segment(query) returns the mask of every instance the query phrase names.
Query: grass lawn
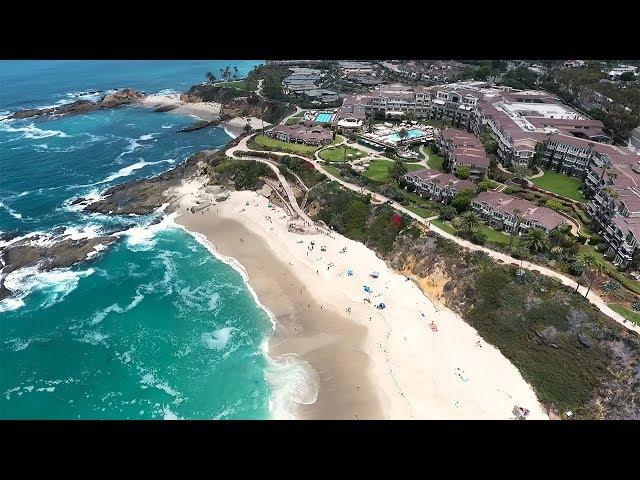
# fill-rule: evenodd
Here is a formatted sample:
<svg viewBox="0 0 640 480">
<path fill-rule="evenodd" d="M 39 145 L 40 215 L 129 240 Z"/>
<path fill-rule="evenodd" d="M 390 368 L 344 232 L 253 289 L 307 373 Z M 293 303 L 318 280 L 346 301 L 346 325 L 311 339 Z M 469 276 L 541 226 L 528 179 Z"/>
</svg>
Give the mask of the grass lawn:
<svg viewBox="0 0 640 480">
<path fill-rule="evenodd" d="M 389 171 L 394 164 L 392 161 L 380 160 L 372 160 L 369 165 L 369 166 L 365 172 L 363 172 L 363 176 L 375 182 L 383 183 L 389 181 L 391 178 Z M 408 171 L 412 171 L 424 168 L 419 164 L 404 163 L 408 170 Z"/>
<path fill-rule="evenodd" d="M 443 170 L 443 165 L 444 159 L 436 154 L 432 153 L 431 149 L 427 147 L 425 150 L 428 154 L 429 155 L 429 159 L 427 162 L 428 166 L 433 169 L 441 171 Z"/>
<path fill-rule="evenodd" d="M 452 234 L 453 235 L 457 235 L 457 230 L 449 223 L 451 222 L 446 222 L 439 219 L 435 219 L 431 221 L 432 224 L 448 233 Z"/>
<path fill-rule="evenodd" d="M 305 111 L 303 109 L 302 111 L 293 116 L 286 120 L 285 125 L 289 125 L 297 123 L 301 121 L 304 115 Z"/>
<path fill-rule="evenodd" d="M 229 88 L 234 88 L 240 90 L 245 90 L 246 88 L 246 84 L 245 80 L 237 80 L 239 81 L 225 82 L 219 82 L 215 84 L 217 86 Z"/>
<path fill-rule="evenodd" d="M 640 325 L 640 312 L 633 310 L 627 308 L 619 304 L 607 304 L 610 308 L 621 315 L 628 320 Z"/>
<path fill-rule="evenodd" d="M 428 218 L 438 214 L 437 213 L 437 212 L 429 208 L 425 208 L 425 207 L 413 204 L 409 204 L 411 205 L 404 205 L 405 208 L 409 210 L 423 218 Z"/>
<path fill-rule="evenodd" d="M 328 162 L 342 162 L 348 159 L 347 155 L 351 154 L 353 159 L 362 157 L 366 155 L 364 152 L 348 146 L 341 146 L 339 147 L 334 147 L 323 150 L 319 153 L 320 158 Z"/>
<path fill-rule="evenodd" d="M 531 182 L 538 187 L 564 196 L 583 203 L 586 199 L 578 189 L 582 186 L 582 182 L 578 178 L 571 177 L 551 171 L 546 170 L 543 176 L 531 179 Z"/>
<path fill-rule="evenodd" d="M 336 134 L 335 138 L 332 143 L 332 145 L 335 145 L 345 140 L 345 137 L 341 135 L 337 134 Z"/>
<path fill-rule="evenodd" d="M 262 134 L 255 137 L 255 142 L 260 146 L 267 149 L 271 149 L 301 154 L 302 155 L 311 155 L 317 149 L 316 147 L 302 144 L 285 142 L 272 138 Z"/>
</svg>

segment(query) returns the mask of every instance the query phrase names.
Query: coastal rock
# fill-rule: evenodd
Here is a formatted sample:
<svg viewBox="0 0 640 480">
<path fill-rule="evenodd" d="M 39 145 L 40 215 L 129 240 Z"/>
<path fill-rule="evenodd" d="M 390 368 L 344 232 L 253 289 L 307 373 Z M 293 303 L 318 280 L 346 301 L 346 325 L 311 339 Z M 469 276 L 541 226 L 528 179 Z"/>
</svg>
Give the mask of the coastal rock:
<svg viewBox="0 0 640 480">
<path fill-rule="evenodd" d="M 85 211 L 116 215 L 125 215 L 129 214 L 144 215 L 152 213 L 164 204 L 171 201 L 172 197 L 166 193 L 170 188 L 179 186 L 182 181 L 198 176 L 198 163 L 210 159 L 216 151 L 204 151 L 196 154 L 172 169 L 157 176 L 117 185 L 106 190 L 103 194 L 103 199 L 90 203 L 85 207 Z M 86 199 L 80 198 L 73 201 L 77 203 L 86 203 Z"/>
<path fill-rule="evenodd" d="M 152 111 L 159 113 L 167 112 L 175 109 L 178 108 L 179 105 L 175 104 L 172 104 L 168 105 L 164 105 L 156 108 Z"/>
<path fill-rule="evenodd" d="M 145 96 L 140 92 L 134 89 L 128 88 L 124 88 L 113 93 L 106 95 L 98 102 L 99 108 L 111 108 L 123 105 L 134 103 L 142 99 Z"/>
<path fill-rule="evenodd" d="M 41 270 L 48 270 L 69 267 L 86 259 L 88 254 L 99 244 L 108 245 L 116 241 L 118 237 L 112 236 L 103 236 L 76 240 L 68 239 L 61 239 L 47 246 L 34 244 L 33 237 L 7 246 L 0 250 L 0 257 L 4 263 L 2 273 L 7 274 L 24 267 L 39 265 Z"/>
<path fill-rule="evenodd" d="M 193 123 L 179 130 L 181 132 L 188 132 L 197 130 L 202 129 L 211 125 L 216 125 L 219 123 L 215 121 L 208 121 L 202 120 Z"/>
<path fill-rule="evenodd" d="M 18 111 L 8 117 L 10 119 L 21 119 L 33 117 L 52 115 L 60 116 L 67 115 L 87 113 L 93 111 L 98 110 L 99 106 L 94 102 L 87 100 L 78 100 L 71 103 L 54 107 L 41 109 L 27 109 Z"/>
<path fill-rule="evenodd" d="M 135 89 L 125 88 L 104 96 L 97 103 L 89 100 L 78 100 L 71 103 L 48 108 L 38 109 L 28 109 L 20 110 L 6 117 L 10 119 L 20 119 L 47 116 L 64 116 L 87 113 L 101 109 L 112 108 L 136 102 L 143 98 L 143 94 Z"/>
</svg>

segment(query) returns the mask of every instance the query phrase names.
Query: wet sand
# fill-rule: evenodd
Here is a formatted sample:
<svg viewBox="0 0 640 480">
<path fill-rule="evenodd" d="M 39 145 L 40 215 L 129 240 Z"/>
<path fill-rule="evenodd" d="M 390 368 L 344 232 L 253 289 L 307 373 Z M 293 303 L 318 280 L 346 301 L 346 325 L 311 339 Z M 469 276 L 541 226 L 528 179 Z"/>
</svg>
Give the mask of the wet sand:
<svg viewBox="0 0 640 480">
<path fill-rule="evenodd" d="M 237 258 L 246 269 L 251 284 L 261 301 L 277 318 L 276 330 L 269 341 L 269 355 L 276 360 L 283 354 L 295 353 L 312 365 L 319 375 L 320 383 L 317 401 L 313 404 L 299 406 L 295 417 L 303 419 L 330 419 L 383 418 L 377 397 L 368 376 L 369 358 L 360 348 L 367 329 L 356 324 L 345 316 L 325 306 L 320 306 L 286 263 L 276 258 L 261 238 L 247 229 L 237 221 L 212 215 L 213 209 L 207 213 L 208 222 L 200 222 L 198 214 L 182 216 L 179 221 L 190 230 L 201 233 L 209 238 L 221 254 Z"/>
</svg>

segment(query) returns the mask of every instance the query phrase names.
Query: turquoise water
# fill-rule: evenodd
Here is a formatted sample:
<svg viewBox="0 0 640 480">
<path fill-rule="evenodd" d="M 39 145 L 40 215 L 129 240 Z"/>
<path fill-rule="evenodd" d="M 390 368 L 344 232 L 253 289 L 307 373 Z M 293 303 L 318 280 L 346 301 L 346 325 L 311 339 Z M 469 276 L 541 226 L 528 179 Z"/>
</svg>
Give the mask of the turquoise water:
<svg viewBox="0 0 640 480">
<path fill-rule="evenodd" d="M 425 135 L 425 132 L 421 130 L 415 129 L 411 129 L 413 130 L 408 130 L 407 133 L 408 134 L 407 138 L 410 139 L 418 137 Z M 401 137 L 396 133 L 395 133 L 388 136 L 387 135 L 387 140 L 396 143 L 401 140 Z"/>
<path fill-rule="evenodd" d="M 324 112 L 322 113 L 318 113 L 315 118 L 315 121 L 319 123 L 328 123 L 332 121 L 333 115 L 332 113 L 328 113 Z"/>
<path fill-rule="evenodd" d="M 0 418 L 82 418 L 129 419 L 194 418 L 269 418 L 274 392 L 265 378 L 270 363 L 262 348 L 272 328 L 266 312 L 260 308 L 238 272 L 215 257 L 193 237 L 166 220 L 151 226 L 154 216 L 117 218 L 85 213 L 68 204 L 71 199 L 81 195 L 97 196 L 110 185 L 163 172 L 199 150 L 223 146 L 230 138 L 223 129 L 213 128 L 184 133 L 177 130 L 194 120 L 172 113 L 158 114 L 136 106 L 52 120 L 0 121 L 0 232 L 23 236 L 38 232 L 51 236 L 89 237 L 116 230 L 119 241 L 78 266 L 44 273 L 26 267 L 3 277 L 15 294 L 0 303 Z M 5 114 L 22 107 L 52 104 L 86 95 L 86 90 L 130 86 L 154 92 L 166 89 L 181 89 L 200 80 L 208 69 L 217 74 L 218 65 L 237 65 L 244 75 L 256 62 L 0 62 L 0 110 Z"/>
</svg>

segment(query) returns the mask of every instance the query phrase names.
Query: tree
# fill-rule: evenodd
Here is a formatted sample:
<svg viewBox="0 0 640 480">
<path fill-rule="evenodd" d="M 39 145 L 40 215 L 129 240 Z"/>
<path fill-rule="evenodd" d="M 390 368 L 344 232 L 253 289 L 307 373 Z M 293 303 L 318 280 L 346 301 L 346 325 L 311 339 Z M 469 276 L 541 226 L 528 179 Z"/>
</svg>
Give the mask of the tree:
<svg viewBox="0 0 640 480">
<path fill-rule="evenodd" d="M 220 68 L 219 71 L 221 79 L 224 80 L 225 78 L 225 72 L 223 68 Z"/>
<path fill-rule="evenodd" d="M 469 189 L 463 189 L 455 194 L 451 202 L 451 206 L 455 208 L 458 213 L 462 213 L 466 211 L 470 208 L 472 199 L 476 195 L 473 191 Z"/>
<path fill-rule="evenodd" d="M 539 228 L 534 228 L 529 230 L 523 235 L 522 240 L 523 245 L 527 247 L 532 253 L 541 252 L 548 248 L 548 236 L 545 231 Z"/>
<path fill-rule="evenodd" d="M 374 120 L 373 116 L 371 115 L 370 115 L 366 117 L 366 123 L 367 129 L 370 133 L 373 130 Z"/>
<path fill-rule="evenodd" d="M 633 72 L 625 72 L 620 75 L 619 79 L 626 82 L 629 81 L 633 81 L 635 80 L 635 76 Z"/>
<path fill-rule="evenodd" d="M 496 154 L 498 149 L 498 143 L 493 138 L 489 138 L 484 142 L 484 147 L 487 154 Z"/>
<path fill-rule="evenodd" d="M 470 169 L 468 166 L 464 165 L 460 167 L 459 167 L 456 172 L 456 176 L 462 179 L 468 179 L 470 175 Z"/>
<path fill-rule="evenodd" d="M 408 138 L 409 135 L 407 129 L 403 127 L 398 131 L 398 135 L 400 139 L 400 143 L 401 143 Z"/>
<path fill-rule="evenodd" d="M 234 71 L 237 77 L 238 71 L 238 67 L 236 66 L 232 67 L 234 68 Z"/>
<path fill-rule="evenodd" d="M 457 211 L 454 206 L 448 205 L 447 206 L 443 206 L 440 211 L 439 218 L 444 221 L 449 221 L 453 219 L 456 215 Z"/>
<path fill-rule="evenodd" d="M 545 148 L 545 144 L 542 142 L 538 142 L 535 147 L 534 155 L 533 155 L 531 163 L 531 167 L 532 169 L 539 166 L 541 164 Z"/>
<path fill-rule="evenodd" d="M 481 224 L 480 220 L 476 214 L 470 211 L 463 214 L 460 218 L 460 224 L 461 228 L 466 230 L 468 237 L 471 237 L 472 231 L 480 226 Z"/>
<path fill-rule="evenodd" d="M 545 202 L 545 206 L 555 211 L 560 211 L 562 208 L 562 203 L 559 201 L 550 199 Z"/>
<path fill-rule="evenodd" d="M 492 181 L 488 179 L 482 179 L 478 184 L 478 189 L 481 191 L 487 191 L 492 189 L 494 185 Z"/>
<path fill-rule="evenodd" d="M 246 123 L 244 127 L 244 131 L 247 133 L 251 131 L 251 125 L 248 123 Z"/>
<path fill-rule="evenodd" d="M 213 83 L 217 80 L 216 79 L 215 75 L 211 72 L 207 72 L 206 75 L 206 76 L 208 83 L 212 84 Z"/>
<path fill-rule="evenodd" d="M 393 178 L 397 180 L 401 177 L 408 172 L 408 170 L 406 166 L 403 161 L 397 160 L 396 160 L 390 170 L 390 174 Z"/>
<path fill-rule="evenodd" d="M 602 274 L 606 270 L 604 263 L 600 259 L 594 252 L 590 251 L 585 251 L 580 254 L 579 259 L 582 264 L 585 268 L 588 273 L 590 280 L 587 290 L 585 294 L 586 299 L 592 286 L 598 275 Z"/>
<path fill-rule="evenodd" d="M 513 239 L 514 235 L 518 234 L 519 227 L 522 219 L 521 213 L 522 214 L 521 210 L 516 208 L 513 212 L 515 218 L 515 222 L 513 230 L 511 232 L 509 243 L 509 250 L 511 253 L 512 249 Z"/>
</svg>

